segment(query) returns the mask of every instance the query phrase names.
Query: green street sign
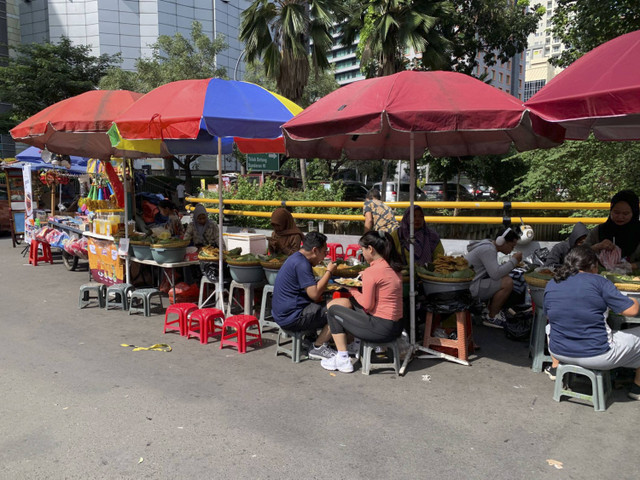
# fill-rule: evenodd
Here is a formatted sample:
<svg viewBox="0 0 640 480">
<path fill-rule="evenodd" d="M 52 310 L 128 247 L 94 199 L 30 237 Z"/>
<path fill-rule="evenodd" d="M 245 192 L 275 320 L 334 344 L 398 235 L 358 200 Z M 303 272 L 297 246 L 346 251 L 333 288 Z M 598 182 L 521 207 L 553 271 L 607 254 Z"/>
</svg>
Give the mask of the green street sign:
<svg viewBox="0 0 640 480">
<path fill-rule="evenodd" d="M 279 155 L 276 153 L 267 153 L 263 154 L 247 154 L 247 170 L 254 171 L 259 171 L 263 172 L 267 171 L 271 172 L 275 172 L 279 171 Z"/>
</svg>

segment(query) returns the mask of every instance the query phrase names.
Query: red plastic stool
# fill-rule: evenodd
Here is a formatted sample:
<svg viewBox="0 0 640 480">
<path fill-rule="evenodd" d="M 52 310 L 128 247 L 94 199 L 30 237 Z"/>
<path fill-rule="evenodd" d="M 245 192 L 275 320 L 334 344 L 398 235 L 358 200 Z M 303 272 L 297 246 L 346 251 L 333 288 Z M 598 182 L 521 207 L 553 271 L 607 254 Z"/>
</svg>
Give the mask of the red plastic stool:
<svg viewBox="0 0 640 480">
<path fill-rule="evenodd" d="M 338 258 L 342 259 L 344 256 L 344 250 L 342 245 L 338 243 L 327 243 L 327 253 L 326 257 L 331 258 L 331 262 L 335 262 Z M 338 248 L 341 251 L 338 254 Z"/>
<path fill-rule="evenodd" d="M 220 345 L 221 350 L 225 344 L 238 347 L 238 353 L 246 353 L 246 347 L 259 342 L 262 346 L 262 340 L 259 322 L 255 316 L 247 315 L 235 315 L 225 319 L 222 329 L 222 333 Z M 258 329 L 257 334 L 248 331 L 249 326 L 254 326 Z M 235 329 L 232 333 L 226 333 L 229 328 Z M 247 337 L 251 337 L 254 339 L 247 342 Z"/>
<path fill-rule="evenodd" d="M 332 299 L 343 298 L 348 298 L 352 297 L 352 293 L 348 292 L 335 291 L 332 296 Z"/>
<path fill-rule="evenodd" d="M 38 261 L 48 262 L 53 264 L 52 256 L 51 251 L 50 244 L 33 239 L 30 244 L 29 257 L 29 263 L 37 267 Z M 42 256 L 39 256 L 39 247 L 43 248 L 42 249 Z"/>
<path fill-rule="evenodd" d="M 345 260 L 352 257 L 358 257 L 357 252 L 361 250 L 362 247 L 358 244 L 349 244 L 347 247 L 346 252 L 344 255 L 344 260 Z"/>
<path fill-rule="evenodd" d="M 174 330 L 179 331 L 180 335 L 184 337 L 187 333 L 187 320 L 189 313 L 199 309 L 195 303 L 175 303 L 177 304 L 170 305 L 165 312 L 164 333 L 168 330 Z M 171 321 L 168 320 L 170 314 L 178 315 L 178 318 Z M 178 323 L 178 327 L 174 326 Z"/>
<path fill-rule="evenodd" d="M 224 321 L 225 317 L 222 310 L 213 308 L 205 308 L 194 311 L 188 315 L 187 327 L 187 331 L 186 335 L 188 340 L 192 336 L 199 338 L 202 344 L 207 344 L 209 336 L 222 336 L 222 326 L 216 324 L 215 319 L 221 319 Z"/>
</svg>

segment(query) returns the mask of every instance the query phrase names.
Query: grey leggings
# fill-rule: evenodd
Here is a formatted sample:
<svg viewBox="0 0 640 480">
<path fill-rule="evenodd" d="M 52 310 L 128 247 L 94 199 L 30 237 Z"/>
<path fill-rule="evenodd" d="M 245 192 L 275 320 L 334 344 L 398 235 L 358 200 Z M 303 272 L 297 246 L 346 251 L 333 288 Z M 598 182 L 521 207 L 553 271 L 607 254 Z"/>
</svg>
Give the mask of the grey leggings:
<svg viewBox="0 0 640 480">
<path fill-rule="evenodd" d="M 339 334 L 349 332 L 359 339 L 367 341 L 383 343 L 392 341 L 398 337 L 402 331 L 402 322 L 388 320 L 370 315 L 363 311 L 354 310 L 341 306 L 336 305 L 328 309 L 327 314 L 328 325 L 332 334 Z"/>
</svg>

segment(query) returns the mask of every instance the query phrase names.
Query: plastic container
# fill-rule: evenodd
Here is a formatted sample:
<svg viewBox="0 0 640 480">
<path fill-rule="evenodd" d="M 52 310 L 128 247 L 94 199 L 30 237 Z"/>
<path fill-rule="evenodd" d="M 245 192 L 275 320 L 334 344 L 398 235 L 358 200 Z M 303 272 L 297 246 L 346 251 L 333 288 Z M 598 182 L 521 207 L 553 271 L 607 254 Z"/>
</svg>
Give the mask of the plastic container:
<svg viewBox="0 0 640 480">
<path fill-rule="evenodd" d="M 235 266 L 229 265 L 230 274 L 233 280 L 240 283 L 259 283 L 265 280 L 265 272 L 262 266 Z"/>
<path fill-rule="evenodd" d="M 275 280 L 279 269 L 276 269 L 264 268 L 264 273 L 268 283 L 271 285 L 275 285 Z"/>
<path fill-rule="evenodd" d="M 133 252 L 133 256 L 140 260 L 152 260 L 153 258 L 150 247 L 149 245 L 142 245 L 130 244 L 131 248 Z"/>
<path fill-rule="evenodd" d="M 154 261 L 160 264 L 169 263 L 175 263 L 182 262 L 185 256 L 187 247 L 175 247 L 171 248 L 151 248 L 151 253 Z"/>
</svg>

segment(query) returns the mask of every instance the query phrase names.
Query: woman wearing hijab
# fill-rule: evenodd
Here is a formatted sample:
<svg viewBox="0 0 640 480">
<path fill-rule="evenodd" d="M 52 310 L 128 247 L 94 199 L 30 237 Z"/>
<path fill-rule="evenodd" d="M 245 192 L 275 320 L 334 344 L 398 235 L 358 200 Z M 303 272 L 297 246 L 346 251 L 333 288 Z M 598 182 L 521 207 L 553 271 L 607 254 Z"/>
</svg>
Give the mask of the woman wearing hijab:
<svg viewBox="0 0 640 480">
<path fill-rule="evenodd" d="M 210 221 L 205 208 L 202 204 L 197 204 L 192 213 L 192 221 L 187 227 L 184 237 L 184 240 L 191 240 L 195 247 L 209 246 L 218 247 L 219 233 L 219 229 L 215 222 Z M 222 249 L 225 250 L 224 241 L 223 243 Z"/>
<path fill-rule="evenodd" d="M 268 248 L 269 254 L 279 254 L 290 255 L 298 251 L 304 236 L 300 229 L 296 225 L 293 217 L 289 211 L 284 208 L 278 208 L 272 213 L 271 220 L 273 231 L 272 235 L 268 240 Z"/>
<path fill-rule="evenodd" d="M 416 266 L 422 266 L 433 261 L 438 257 L 444 255 L 444 249 L 439 236 L 434 230 L 428 228 L 424 220 L 424 212 L 420 206 L 414 206 L 414 260 Z M 410 209 L 406 209 L 398 229 L 391 233 L 394 240 L 396 249 L 401 256 L 405 264 L 409 265 L 410 227 Z"/>
<path fill-rule="evenodd" d="M 603 250 L 613 250 L 617 245 L 621 250 L 621 257 L 631 263 L 634 270 L 638 268 L 640 261 L 640 202 L 638 197 L 632 190 L 624 190 L 615 194 L 611 200 L 609 217 L 606 222 L 591 230 L 584 244 L 592 248 L 597 253 Z"/>
</svg>

